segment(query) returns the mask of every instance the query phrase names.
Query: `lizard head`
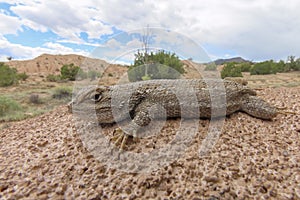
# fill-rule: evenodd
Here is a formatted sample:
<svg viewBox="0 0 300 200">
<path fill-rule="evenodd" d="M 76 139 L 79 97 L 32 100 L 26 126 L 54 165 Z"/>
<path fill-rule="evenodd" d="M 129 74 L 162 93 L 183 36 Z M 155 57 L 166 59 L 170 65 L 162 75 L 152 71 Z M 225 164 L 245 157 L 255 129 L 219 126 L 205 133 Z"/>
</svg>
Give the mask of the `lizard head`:
<svg viewBox="0 0 300 200">
<path fill-rule="evenodd" d="M 80 113 L 83 115 L 87 115 L 96 114 L 98 118 L 101 118 L 101 122 L 106 123 L 111 123 L 111 97 L 109 87 L 105 86 L 89 86 L 78 91 L 76 95 L 75 94 L 72 100 L 68 105 L 69 112 L 73 112 Z"/>
<path fill-rule="evenodd" d="M 105 99 L 105 92 L 106 94 L 109 90 L 108 87 L 104 86 L 90 86 L 79 90 L 79 91 L 74 97 L 72 101 L 71 101 L 69 105 L 78 105 L 82 103 L 95 103 Z"/>
</svg>

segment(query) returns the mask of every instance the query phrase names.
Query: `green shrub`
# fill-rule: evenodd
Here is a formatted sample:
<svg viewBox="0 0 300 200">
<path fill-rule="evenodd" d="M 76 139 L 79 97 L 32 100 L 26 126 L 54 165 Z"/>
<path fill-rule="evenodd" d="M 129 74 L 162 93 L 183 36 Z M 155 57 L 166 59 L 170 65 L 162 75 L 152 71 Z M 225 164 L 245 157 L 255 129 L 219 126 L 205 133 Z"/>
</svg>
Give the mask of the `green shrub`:
<svg viewBox="0 0 300 200">
<path fill-rule="evenodd" d="M 70 99 L 72 96 L 72 89 L 68 87 L 60 87 L 55 89 L 53 94 L 52 97 L 52 98 L 57 99 Z"/>
<path fill-rule="evenodd" d="M 281 61 L 277 63 L 273 63 L 273 66 L 272 67 L 274 72 L 278 72 L 281 73 L 290 71 L 289 67 L 284 63 L 285 62 L 281 60 Z"/>
<path fill-rule="evenodd" d="M 128 77 L 131 82 L 144 80 L 152 79 L 175 79 L 180 77 L 180 75 L 184 73 L 183 65 L 179 58 L 177 57 L 175 53 L 171 53 L 163 51 L 159 51 L 155 53 L 151 52 L 149 55 L 149 53 L 142 53 L 138 52 L 135 56 L 134 64 L 129 67 L 128 73 Z"/>
<path fill-rule="evenodd" d="M 217 65 L 214 63 L 211 63 L 207 64 L 204 70 L 207 71 L 216 71 L 217 69 Z"/>
<path fill-rule="evenodd" d="M 17 70 L 15 68 L 11 68 L 7 65 L 3 64 L 5 63 L 0 63 L 0 86 L 3 87 L 4 87 L 19 83 L 18 82 L 18 77 Z"/>
<path fill-rule="evenodd" d="M 247 62 L 243 63 L 242 63 L 239 65 L 241 69 L 241 72 L 250 72 L 252 66 L 251 63 Z"/>
<path fill-rule="evenodd" d="M 6 97 L 0 96 L 0 117 L 6 116 L 12 114 L 14 112 L 21 110 L 22 108 L 17 102 L 11 99 Z"/>
<path fill-rule="evenodd" d="M 241 67 L 240 67 L 235 63 L 226 63 L 224 67 L 221 72 L 221 76 L 223 80 L 226 77 L 243 77 L 242 73 L 241 72 Z"/>
<path fill-rule="evenodd" d="M 47 76 L 46 79 L 47 81 L 52 82 L 57 82 L 61 80 L 61 76 L 52 74 L 51 74 Z"/>
<path fill-rule="evenodd" d="M 271 74 L 275 74 L 277 73 L 275 65 L 273 61 L 271 59 L 270 61 L 266 61 L 254 64 L 255 65 L 251 68 L 250 73 L 252 75 L 262 75 Z"/>
<path fill-rule="evenodd" d="M 296 62 L 294 70 L 296 71 L 300 71 L 300 59 L 299 57 L 296 61 Z"/>
<path fill-rule="evenodd" d="M 76 79 L 76 77 L 80 69 L 80 67 L 76 66 L 72 63 L 73 64 L 66 64 L 62 66 L 61 71 L 61 78 L 64 79 L 72 81 L 75 81 Z"/>
<path fill-rule="evenodd" d="M 20 80 L 25 81 L 29 76 L 25 73 L 19 73 L 18 75 L 17 73 L 18 80 Z"/>
</svg>

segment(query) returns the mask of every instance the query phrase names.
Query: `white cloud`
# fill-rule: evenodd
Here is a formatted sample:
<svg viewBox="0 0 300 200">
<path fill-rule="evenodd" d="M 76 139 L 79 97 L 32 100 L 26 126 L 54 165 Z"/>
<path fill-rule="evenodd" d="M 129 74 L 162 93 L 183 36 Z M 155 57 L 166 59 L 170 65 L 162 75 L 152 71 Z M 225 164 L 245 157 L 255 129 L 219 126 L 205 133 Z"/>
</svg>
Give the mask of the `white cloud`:
<svg viewBox="0 0 300 200">
<path fill-rule="evenodd" d="M 87 55 L 90 53 L 80 50 L 75 50 L 71 48 L 69 48 L 57 43 L 45 43 L 43 47 L 34 47 L 24 46 L 19 44 L 15 44 L 11 43 L 4 38 L 4 37 L 0 35 L 0 61 L 5 61 L 8 56 L 12 56 L 15 58 L 24 59 L 33 58 L 38 56 L 44 53 L 55 54 L 74 54 Z"/>
<path fill-rule="evenodd" d="M 19 18 L 6 15 L 5 13 L 0 13 L 0 20 L 5 23 L 0 24 L 1 31 L 5 33 L 16 33 L 20 28 L 22 24 L 36 30 L 44 32 L 50 30 L 66 40 L 75 43 L 85 43 L 79 38 L 80 32 L 87 32 L 89 39 L 98 37 L 108 34 L 112 34 L 112 27 L 125 31 L 129 31 L 149 26 L 165 27 L 183 34 L 201 44 L 211 44 L 220 48 L 229 50 L 222 55 L 224 55 L 229 52 L 237 52 L 235 53 L 253 60 L 260 59 L 272 59 L 284 58 L 291 54 L 299 56 L 300 48 L 300 12 L 298 11 L 300 7 L 300 1 L 296 0 L 279 0 L 275 2 L 270 0 L 243 0 L 221 1 L 217 0 L 189 1 L 178 0 L 170 1 L 126 1 L 114 0 L 110 1 L 102 0 L 97 1 L 89 0 L 82 1 L 78 0 L 68 1 L 64 0 L 50 1 L 42 0 L 38 1 L 22 0 L 15 0 L 16 5 L 12 6 L 11 10 L 20 17 Z M 166 38 L 177 42 L 175 38 Z M 5 0 L 3 2 L 11 3 L 11 1 Z M 211 55 L 215 52 L 209 52 Z"/>
<path fill-rule="evenodd" d="M 129 31 L 133 29 L 144 27 L 148 25 L 166 27 L 184 34 L 201 43 L 210 43 L 230 51 L 234 51 L 251 59 L 270 58 L 277 58 L 300 52 L 300 38 L 297 36 L 300 35 L 300 13 L 298 10 L 300 6 L 300 2 L 296 0 L 285 1 L 281 0 L 275 2 L 270 0 L 234 0 L 229 2 L 216 0 L 210 0 L 208 1 L 178 1 L 166 2 L 148 1 L 144 2 L 140 1 L 111 1 L 108 3 L 104 1 L 99 1 L 96 6 L 98 7 L 98 13 L 97 18 L 114 25 L 123 30 Z"/>
<path fill-rule="evenodd" d="M 114 39 L 111 39 L 107 41 L 106 44 L 107 48 L 118 49 L 119 49 L 119 48 L 121 45 L 122 44 L 118 41 Z"/>
<path fill-rule="evenodd" d="M 90 38 L 98 38 L 103 34 L 111 34 L 112 32 L 111 27 L 102 23 L 101 21 L 93 20 L 91 15 L 90 8 L 86 7 L 77 7 L 71 4 L 72 2 L 60 0 L 55 1 L 42 1 L 28 4 L 28 3 L 19 4 L 11 7 L 11 10 L 20 17 L 22 18 L 25 25 L 37 31 L 43 31 L 50 30 L 62 37 L 68 39 L 79 40 L 79 36 L 81 32 L 86 32 Z"/>
<path fill-rule="evenodd" d="M 1 34 L 16 34 L 17 30 L 20 30 L 21 28 L 22 22 L 17 18 L 19 17 L 9 16 L 4 10 L 0 10 L 0 22 L 1 20 L 0 26 Z"/>
</svg>

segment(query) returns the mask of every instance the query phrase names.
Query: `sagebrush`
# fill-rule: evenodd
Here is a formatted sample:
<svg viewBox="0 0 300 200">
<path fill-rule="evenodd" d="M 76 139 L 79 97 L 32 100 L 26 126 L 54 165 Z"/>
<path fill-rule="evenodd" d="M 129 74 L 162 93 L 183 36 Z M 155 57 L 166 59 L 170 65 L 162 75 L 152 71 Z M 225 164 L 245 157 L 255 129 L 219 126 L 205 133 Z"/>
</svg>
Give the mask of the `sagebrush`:
<svg viewBox="0 0 300 200">
<path fill-rule="evenodd" d="M 173 53 L 162 51 L 146 53 L 137 52 L 135 55 L 135 59 L 133 65 L 130 66 L 128 72 L 128 77 L 131 82 L 144 80 L 155 79 L 175 79 L 180 77 L 184 72 L 183 64 L 175 53 Z"/>
</svg>

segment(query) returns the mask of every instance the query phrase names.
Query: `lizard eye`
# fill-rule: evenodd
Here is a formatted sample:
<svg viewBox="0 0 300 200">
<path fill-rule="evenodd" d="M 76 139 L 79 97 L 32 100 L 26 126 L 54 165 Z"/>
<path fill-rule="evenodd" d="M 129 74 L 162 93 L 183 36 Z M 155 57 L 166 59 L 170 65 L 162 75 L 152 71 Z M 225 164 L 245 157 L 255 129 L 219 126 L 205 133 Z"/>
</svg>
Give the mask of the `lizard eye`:
<svg viewBox="0 0 300 200">
<path fill-rule="evenodd" d="M 102 94 L 95 93 L 97 94 L 92 95 L 91 100 L 95 102 L 101 101 L 100 100 L 102 96 L 100 95 Z"/>
</svg>

